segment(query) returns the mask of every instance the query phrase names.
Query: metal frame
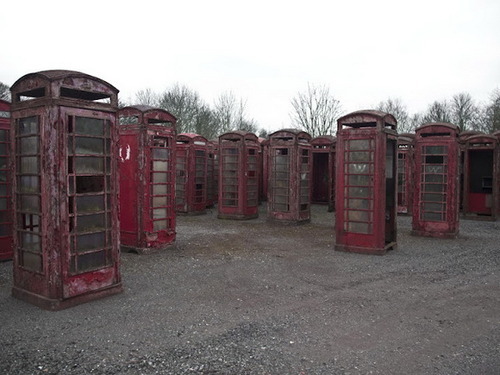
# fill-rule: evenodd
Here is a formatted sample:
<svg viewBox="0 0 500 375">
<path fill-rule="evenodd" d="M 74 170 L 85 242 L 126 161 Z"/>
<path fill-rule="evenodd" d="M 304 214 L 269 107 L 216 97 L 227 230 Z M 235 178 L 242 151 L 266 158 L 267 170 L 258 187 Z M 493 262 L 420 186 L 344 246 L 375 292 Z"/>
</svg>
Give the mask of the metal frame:
<svg viewBox="0 0 500 375">
<path fill-rule="evenodd" d="M 13 258 L 12 228 L 13 208 L 11 205 L 11 193 L 12 175 L 10 166 L 11 160 L 11 141 L 10 134 L 11 130 L 10 111 L 11 103 L 0 99 L 0 261 L 9 260 Z"/>
</svg>

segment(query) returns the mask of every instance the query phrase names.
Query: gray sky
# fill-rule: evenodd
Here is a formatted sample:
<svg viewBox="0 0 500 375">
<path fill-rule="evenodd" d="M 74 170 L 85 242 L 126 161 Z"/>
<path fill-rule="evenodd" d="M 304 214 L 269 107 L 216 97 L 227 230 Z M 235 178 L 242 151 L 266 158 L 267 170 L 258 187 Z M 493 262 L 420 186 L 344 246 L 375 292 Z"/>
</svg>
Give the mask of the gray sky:
<svg viewBox="0 0 500 375">
<path fill-rule="evenodd" d="M 308 83 L 327 86 L 334 97 L 340 101 L 345 113 L 360 109 L 371 108 L 387 98 L 400 98 L 412 113 L 424 111 L 432 101 L 449 99 L 456 93 L 468 91 L 477 102 L 487 101 L 492 91 L 500 86 L 500 0 L 389 0 L 299 1 L 266 0 L 240 1 L 236 0 L 116 1 L 54 1 L 27 0 L 2 2 L 0 13 L 0 24 L 3 31 L 0 58 L 0 81 L 10 85 L 27 73 L 50 69 L 76 70 L 99 77 L 119 88 L 122 100 L 133 99 L 138 90 L 149 88 L 159 93 L 177 82 L 197 91 L 210 106 L 221 93 L 230 92 L 246 101 L 247 116 L 269 131 L 290 126 L 291 99 L 299 92 L 305 91 Z"/>
</svg>

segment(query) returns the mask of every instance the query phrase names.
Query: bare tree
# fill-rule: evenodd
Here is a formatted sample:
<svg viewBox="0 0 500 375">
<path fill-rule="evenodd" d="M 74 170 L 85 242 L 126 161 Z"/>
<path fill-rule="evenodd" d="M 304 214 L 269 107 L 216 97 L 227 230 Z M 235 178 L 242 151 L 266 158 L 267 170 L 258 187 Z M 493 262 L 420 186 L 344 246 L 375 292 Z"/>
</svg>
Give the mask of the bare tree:
<svg viewBox="0 0 500 375">
<path fill-rule="evenodd" d="M 500 130 L 500 89 L 496 88 L 492 93 L 490 97 L 490 101 L 484 108 L 483 117 L 483 124 L 482 129 L 484 132 L 491 133 Z"/>
<path fill-rule="evenodd" d="M 331 95 L 327 86 L 316 86 L 308 84 L 307 92 L 303 93 L 299 92 L 291 101 L 294 111 L 290 115 L 293 126 L 301 128 L 313 137 L 324 135 L 334 135 L 336 128 L 336 121 L 341 112 L 341 107 L 340 102 Z"/>
<path fill-rule="evenodd" d="M 11 98 L 10 93 L 10 87 L 7 85 L 1 82 L 0 83 L 0 99 L 8 101 L 10 101 Z"/>
<path fill-rule="evenodd" d="M 135 95 L 135 102 L 134 104 L 146 105 L 154 107 L 158 107 L 160 99 L 160 95 L 159 95 L 149 88 L 146 89 L 137 91 Z"/>
<path fill-rule="evenodd" d="M 450 107 L 451 115 L 451 119 L 453 123 L 459 127 L 460 131 L 469 130 L 473 129 L 477 126 L 475 125 L 479 120 L 480 111 L 478 106 L 474 102 L 470 94 L 466 93 L 460 93 L 453 96 Z"/>
<path fill-rule="evenodd" d="M 424 116 L 424 122 L 448 122 L 448 123 L 452 121 L 451 111 L 448 102 L 445 100 L 441 102 L 435 100 L 428 108 Z"/>
<path fill-rule="evenodd" d="M 409 128 L 412 129 L 410 132 L 414 132 L 414 130 L 425 123 L 424 115 L 420 113 L 416 113 L 411 116 L 408 121 L 409 123 Z M 401 130 L 400 133 L 402 133 Z"/>
<path fill-rule="evenodd" d="M 199 121 L 198 116 L 203 103 L 197 92 L 190 89 L 187 87 L 176 84 L 159 96 L 158 106 L 172 113 L 177 119 L 177 129 L 178 133 L 189 132 L 195 132 L 200 126 Z"/>
<path fill-rule="evenodd" d="M 219 125 L 221 134 L 222 133 L 234 130 L 243 130 L 256 133 L 258 127 L 255 120 L 246 118 L 246 102 L 241 99 L 237 100 L 232 92 L 227 92 L 220 95 L 215 102 L 213 111 L 215 120 Z"/>
<path fill-rule="evenodd" d="M 382 101 L 377 105 L 376 109 L 391 114 L 396 118 L 397 122 L 397 128 L 399 133 L 408 133 L 414 131 L 415 128 L 414 125 L 410 120 L 406 107 L 399 98 L 393 99 L 389 98 L 388 100 Z"/>
</svg>

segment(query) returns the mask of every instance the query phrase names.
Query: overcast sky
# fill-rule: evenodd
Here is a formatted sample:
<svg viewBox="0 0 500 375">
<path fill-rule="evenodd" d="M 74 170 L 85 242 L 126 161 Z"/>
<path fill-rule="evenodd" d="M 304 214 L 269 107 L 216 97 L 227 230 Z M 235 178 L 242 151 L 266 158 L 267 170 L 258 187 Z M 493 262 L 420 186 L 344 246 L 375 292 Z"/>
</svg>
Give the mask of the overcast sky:
<svg viewBox="0 0 500 375">
<path fill-rule="evenodd" d="M 176 83 L 188 86 L 211 105 L 218 96 L 229 91 L 246 101 L 247 117 L 252 118 L 264 129 L 273 130 L 290 126 L 291 98 L 307 89 L 307 84 L 326 85 L 334 97 L 340 101 L 345 113 L 360 109 L 372 108 L 387 98 L 400 98 L 411 113 L 424 111 L 434 100 L 450 99 L 455 93 L 468 92 L 479 102 L 487 101 L 492 91 L 500 86 L 500 0 L 406 0 L 284 1 L 263 0 L 243 1 L 234 0 L 118 1 L 67 1 L 4 1 L 0 7 L 0 23 L 2 31 L 0 55 L 0 82 L 10 85 L 25 74 L 48 69 L 77 70 L 100 78 L 117 87 L 123 100 L 133 99 L 138 90 L 149 88 L 159 93 Z"/>
</svg>

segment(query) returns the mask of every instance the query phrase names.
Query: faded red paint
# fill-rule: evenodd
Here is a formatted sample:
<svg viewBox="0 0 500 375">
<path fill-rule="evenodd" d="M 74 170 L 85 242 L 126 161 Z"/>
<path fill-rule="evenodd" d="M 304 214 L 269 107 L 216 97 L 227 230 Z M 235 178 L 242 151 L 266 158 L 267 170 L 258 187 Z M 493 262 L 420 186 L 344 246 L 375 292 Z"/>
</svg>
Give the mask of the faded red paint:
<svg viewBox="0 0 500 375">
<path fill-rule="evenodd" d="M 152 249 L 162 248 L 175 241 L 176 231 L 176 222 L 174 194 L 175 184 L 175 128 L 176 118 L 166 110 L 143 106 L 133 106 L 120 109 L 118 113 L 120 141 L 119 153 L 120 161 L 119 167 L 120 175 L 120 223 L 121 243 L 125 250 L 135 251 L 141 253 L 145 253 Z"/>
<path fill-rule="evenodd" d="M 383 254 L 397 246 L 396 203 L 396 151 L 397 135 L 396 131 L 397 123 L 394 116 L 380 111 L 365 110 L 351 113 L 338 119 L 336 158 L 337 171 L 336 176 L 336 241 L 335 250 L 373 254 Z"/>
<path fill-rule="evenodd" d="M 189 133 L 184 133 L 177 136 L 176 145 L 176 190 L 175 194 L 176 198 L 176 212 L 187 214 L 202 214 L 206 212 L 207 200 L 207 154 L 208 152 L 207 139 L 197 134 Z"/>
<path fill-rule="evenodd" d="M 0 261 L 12 259 L 13 255 L 12 232 L 12 217 L 13 209 L 11 205 L 11 185 L 12 175 L 10 167 L 11 155 L 11 141 L 10 134 L 11 130 L 10 117 L 10 103 L 0 99 Z"/>
<path fill-rule="evenodd" d="M 14 278 L 12 295 L 46 309 L 56 310 L 122 291 L 121 278 L 119 268 L 119 249 L 117 163 L 117 147 L 118 137 L 116 125 L 117 89 L 103 80 L 79 72 L 55 70 L 27 74 L 12 85 L 12 123 L 15 130 L 11 136 L 16 157 L 11 164 L 18 178 L 13 181 L 15 215 L 14 226 Z"/>
<path fill-rule="evenodd" d="M 335 207 L 335 161 L 336 137 L 328 135 L 316 137 L 311 140 L 312 152 L 312 178 L 311 201 L 313 203 L 323 203 L 328 204 L 328 210 L 333 211 Z"/>
<path fill-rule="evenodd" d="M 398 214 L 411 214 L 412 210 L 414 189 L 414 153 L 413 146 L 415 135 L 413 134 L 399 134 L 397 140 L 397 167 L 398 171 L 397 176 L 397 210 Z"/>
<path fill-rule="evenodd" d="M 489 220 L 496 220 L 497 216 L 498 198 L 498 187 L 499 153 L 498 139 L 495 135 L 477 134 L 468 137 L 465 141 L 464 154 L 464 188 L 463 207 L 462 211 L 465 218 Z"/>
<path fill-rule="evenodd" d="M 225 219 L 250 219 L 258 217 L 259 161 L 259 152 L 260 146 L 256 135 L 252 133 L 241 131 L 235 131 L 223 134 L 219 138 L 219 179 L 220 183 L 219 190 L 218 218 Z"/>
<path fill-rule="evenodd" d="M 459 157 L 458 127 L 448 123 L 427 123 L 416 129 L 415 148 L 415 188 L 412 223 L 412 234 L 431 237 L 454 238 L 459 234 L 459 169 L 458 165 Z"/>
<path fill-rule="evenodd" d="M 312 163 L 311 158 L 311 147 L 310 143 L 311 137 L 308 133 L 294 129 L 283 129 L 269 135 L 268 207 L 268 220 L 297 224 L 310 222 L 310 187 L 311 181 L 310 176 Z"/>
</svg>

